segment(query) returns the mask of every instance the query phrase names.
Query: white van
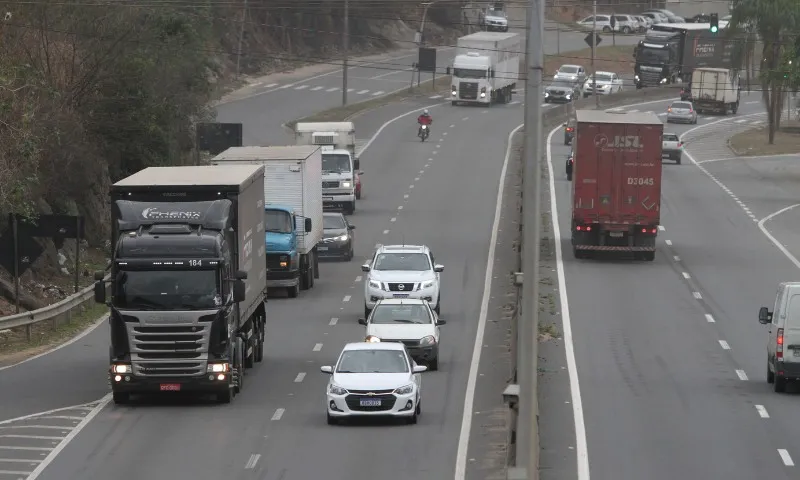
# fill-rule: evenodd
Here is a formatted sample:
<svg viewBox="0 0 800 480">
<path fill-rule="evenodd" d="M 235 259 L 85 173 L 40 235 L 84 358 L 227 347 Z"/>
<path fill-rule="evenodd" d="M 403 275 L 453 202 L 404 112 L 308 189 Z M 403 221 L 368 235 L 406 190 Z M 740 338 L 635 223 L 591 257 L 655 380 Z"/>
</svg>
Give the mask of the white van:
<svg viewBox="0 0 800 480">
<path fill-rule="evenodd" d="M 800 282 L 784 282 L 779 285 L 773 312 L 766 307 L 760 307 L 758 318 L 759 322 L 769 326 L 767 378 L 768 383 L 774 384 L 774 392 L 784 392 L 787 381 L 800 380 Z"/>
</svg>

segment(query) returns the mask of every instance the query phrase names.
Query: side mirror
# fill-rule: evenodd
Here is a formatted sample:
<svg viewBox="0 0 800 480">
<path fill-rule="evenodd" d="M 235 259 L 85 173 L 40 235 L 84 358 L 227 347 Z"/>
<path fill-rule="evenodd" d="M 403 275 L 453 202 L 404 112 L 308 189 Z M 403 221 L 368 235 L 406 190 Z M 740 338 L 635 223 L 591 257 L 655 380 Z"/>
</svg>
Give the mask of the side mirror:
<svg viewBox="0 0 800 480">
<path fill-rule="evenodd" d="M 758 317 L 759 323 L 764 324 L 771 323 L 772 319 L 773 312 L 770 312 L 767 307 L 761 307 L 759 310 Z"/>
<path fill-rule="evenodd" d="M 348 225 L 348 230 L 354 230 L 357 228 L 353 225 Z"/>
<path fill-rule="evenodd" d="M 105 284 L 102 279 L 94 284 L 94 298 L 96 303 L 101 304 L 106 304 L 106 288 Z"/>
<path fill-rule="evenodd" d="M 332 374 L 333 373 L 333 369 L 332 366 L 322 366 L 321 365 L 320 370 L 322 373 Z"/>
<path fill-rule="evenodd" d="M 360 168 L 360 159 L 356 158 L 354 161 L 354 170 L 359 170 Z"/>
<path fill-rule="evenodd" d="M 242 270 L 239 270 L 235 272 L 235 279 L 240 280 L 245 280 L 248 278 L 248 274 L 247 272 Z"/>
<path fill-rule="evenodd" d="M 447 323 L 446 320 L 438 319 L 437 320 L 436 324 L 439 325 L 443 325 Z"/>
<path fill-rule="evenodd" d="M 104 273 L 106 272 L 102 271 L 98 270 L 99 271 L 94 271 L 93 275 L 95 281 L 100 281 L 104 279 Z"/>
<path fill-rule="evenodd" d="M 305 218 L 304 223 L 304 229 L 305 233 L 308 233 L 312 231 L 312 219 L 310 218 Z"/>
<path fill-rule="evenodd" d="M 444 270 L 444 266 L 439 264 L 438 264 L 434 266 L 434 272 L 441 272 Z"/>
<path fill-rule="evenodd" d="M 364 272 L 369 272 L 370 270 L 370 266 L 367 264 L 365 264 L 361 266 L 361 270 Z"/>
<path fill-rule="evenodd" d="M 233 298 L 234 302 L 238 303 L 244 301 L 246 297 L 246 290 L 244 281 L 238 279 L 233 282 Z"/>
<path fill-rule="evenodd" d="M 359 324 L 362 325 L 366 326 L 367 324 L 367 322 L 365 318 L 359 318 L 358 321 Z"/>
<path fill-rule="evenodd" d="M 421 373 L 428 370 L 428 368 L 427 366 L 419 365 L 414 365 L 412 370 L 414 374 L 415 373 Z"/>
</svg>

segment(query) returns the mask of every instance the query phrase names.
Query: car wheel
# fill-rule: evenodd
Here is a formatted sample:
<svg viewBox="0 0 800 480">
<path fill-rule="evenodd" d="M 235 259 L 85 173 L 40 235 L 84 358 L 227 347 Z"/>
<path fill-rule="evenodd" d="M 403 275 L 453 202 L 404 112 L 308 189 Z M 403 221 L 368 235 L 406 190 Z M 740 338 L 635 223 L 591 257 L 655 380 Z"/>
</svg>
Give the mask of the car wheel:
<svg viewBox="0 0 800 480">
<path fill-rule="evenodd" d="M 603 32 L 607 33 L 611 32 L 611 28 L 607 26 L 604 26 L 602 29 Z"/>
<path fill-rule="evenodd" d="M 418 415 L 415 410 L 414 414 L 406 419 L 406 423 L 410 425 L 417 424 L 418 420 Z"/>
<path fill-rule="evenodd" d="M 441 299 L 440 294 L 439 297 L 437 299 L 437 305 L 435 309 L 434 310 L 438 316 L 439 314 L 440 316 L 441 304 Z"/>
<path fill-rule="evenodd" d="M 332 416 L 328 413 L 327 416 L 327 424 L 330 425 L 336 425 L 339 423 L 337 418 L 336 418 Z"/>
<path fill-rule="evenodd" d="M 775 379 L 775 375 L 774 374 L 769 368 L 769 364 L 768 362 L 767 369 L 767 383 L 770 384 L 774 383 Z"/>
<path fill-rule="evenodd" d="M 352 244 L 347 255 L 346 260 L 351 262 L 354 257 L 354 250 Z"/>
<path fill-rule="evenodd" d="M 785 392 L 786 388 L 786 378 L 775 374 L 774 379 L 773 388 L 776 393 L 781 393 Z"/>
<path fill-rule="evenodd" d="M 429 362 L 428 367 L 429 371 L 438 371 L 439 365 L 438 351 L 435 359 Z"/>
</svg>

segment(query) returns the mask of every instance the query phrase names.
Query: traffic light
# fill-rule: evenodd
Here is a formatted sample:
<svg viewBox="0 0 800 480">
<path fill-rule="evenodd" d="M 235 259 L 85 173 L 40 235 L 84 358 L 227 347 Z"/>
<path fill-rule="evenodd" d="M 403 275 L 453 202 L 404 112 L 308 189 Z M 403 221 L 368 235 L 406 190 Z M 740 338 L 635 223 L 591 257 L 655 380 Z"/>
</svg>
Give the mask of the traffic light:
<svg viewBox="0 0 800 480">
<path fill-rule="evenodd" d="M 711 14 L 710 15 L 710 31 L 713 33 L 717 33 L 719 29 L 719 22 L 718 15 L 717 13 L 713 13 Z"/>
</svg>

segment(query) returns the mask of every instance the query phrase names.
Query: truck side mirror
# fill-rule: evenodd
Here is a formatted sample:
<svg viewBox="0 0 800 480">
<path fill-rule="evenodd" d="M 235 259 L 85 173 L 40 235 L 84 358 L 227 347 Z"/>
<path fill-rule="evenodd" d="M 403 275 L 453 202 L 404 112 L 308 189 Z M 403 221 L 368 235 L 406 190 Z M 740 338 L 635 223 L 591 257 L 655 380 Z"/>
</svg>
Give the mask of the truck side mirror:
<svg viewBox="0 0 800 480">
<path fill-rule="evenodd" d="M 241 302 L 245 300 L 246 294 L 245 284 L 243 280 L 236 279 L 233 283 L 233 299 L 235 303 Z"/>
<path fill-rule="evenodd" d="M 247 272 L 242 270 L 239 270 L 235 272 L 235 278 L 238 280 L 245 280 L 248 278 L 248 274 Z"/>
<path fill-rule="evenodd" d="M 771 322 L 773 313 L 769 311 L 767 307 L 761 307 L 759 310 L 758 319 L 760 324 L 766 324 Z"/>
<path fill-rule="evenodd" d="M 101 304 L 106 304 L 106 287 L 104 282 L 102 279 L 94 284 L 94 299 L 96 303 Z"/>
<path fill-rule="evenodd" d="M 357 158 L 355 159 L 354 160 L 354 170 L 359 170 L 360 168 L 360 160 L 361 159 Z"/>
<path fill-rule="evenodd" d="M 94 271 L 93 275 L 95 281 L 100 281 L 104 279 L 104 271 L 98 270 L 99 271 Z"/>
<path fill-rule="evenodd" d="M 304 223 L 304 229 L 305 233 L 308 233 L 312 231 L 312 219 L 310 218 L 305 218 Z"/>
</svg>

